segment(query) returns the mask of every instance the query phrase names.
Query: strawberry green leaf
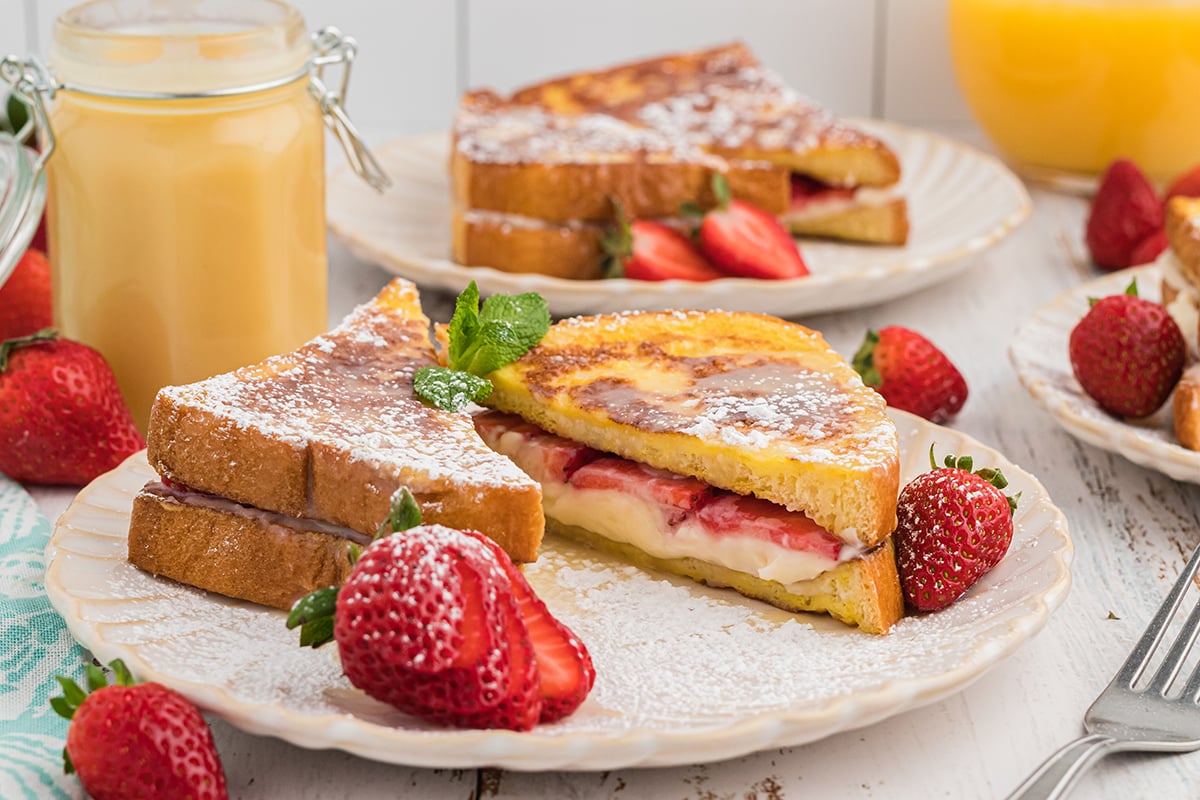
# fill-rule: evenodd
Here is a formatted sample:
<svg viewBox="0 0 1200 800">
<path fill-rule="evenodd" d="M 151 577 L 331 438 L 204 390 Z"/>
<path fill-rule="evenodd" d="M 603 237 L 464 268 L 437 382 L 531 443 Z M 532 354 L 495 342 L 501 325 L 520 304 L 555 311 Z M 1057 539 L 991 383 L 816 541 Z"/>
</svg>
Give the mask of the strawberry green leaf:
<svg viewBox="0 0 1200 800">
<path fill-rule="evenodd" d="M 882 377 L 874 363 L 874 351 L 880 340 L 879 332 L 872 330 L 867 330 L 862 343 L 852 359 L 852 365 L 862 378 L 865 385 L 876 388 L 882 384 Z"/>
<path fill-rule="evenodd" d="M 56 699 L 62 699 L 76 709 L 86 698 L 87 694 L 75 681 L 68 677 L 56 675 L 55 679 L 59 684 L 63 691 L 62 698 L 53 698 Z M 63 715 L 69 718 L 71 715 Z"/>
<path fill-rule="evenodd" d="M 380 526 L 374 538 L 379 538 L 415 527 L 421 524 L 422 516 L 420 508 L 410 490 L 406 487 L 401 487 L 392 495 L 389 515 Z"/>
<path fill-rule="evenodd" d="M 72 761 L 65 746 L 62 751 L 64 773 L 68 775 L 76 773 Z"/>
<path fill-rule="evenodd" d="M 109 663 L 109 669 L 114 673 L 116 685 L 124 686 L 133 686 L 136 682 L 129 670 L 121 659 L 115 659 Z"/>
<path fill-rule="evenodd" d="M 52 708 L 58 715 L 69 720 L 73 718 L 75 712 L 78 706 L 72 704 L 63 696 L 53 696 L 49 701 Z"/>
<path fill-rule="evenodd" d="M 59 337 L 56 330 L 52 328 L 46 328 L 29 335 L 10 339 L 0 342 L 0 373 L 6 369 L 9 357 L 15 349 L 44 341 L 50 341 Z"/>
<path fill-rule="evenodd" d="M 680 209 L 680 215 L 686 218 L 703 217 L 705 212 L 697 203 L 689 201 L 681 204 Z"/>
<path fill-rule="evenodd" d="M 96 691 L 108 685 L 107 677 L 101 669 L 90 663 L 86 668 L 87 679 L 89 691 Z"/>
<path fill-rule="evenodd" d="M 470 402 L 481 402 L 491 393 L 492 387 L 490 381 L 467 372 L 438 367 L 424 367 L 414 375 L 414 391 L 432 406 L 448 411 L 459 411 Z"/>
<path fill-rule="evenodd" d="M 728 208 L 732 199 L 730 190 L 726 179 L 721 173 L 714 173 L 712 179 L 712 190 L 717 202 L 718 209 L 723 210 Z"/>
<path fill-rule="evenodd" d="M 285 623 L 288 629 L 293 629 L 319 618 L 333 615 L 339 590 L 338 586 L 329 586 L 309 593 L 295 602 L 290 611 Z"/>
<path fill-rule="evenodd" d="M 311 647 L 315 649 L 333 640 L 334 618 L 330 616 L 310 621 L 303 625 L 300 632 L 300 647 Z"/>
<path fill-rule="evenodd" d="M 1139 296 L 1137 285 L 1136 278 L 1134 278 L 1126 289 L 1125 288 L 1124 294 L 1132 296 Z"/>
</svg>

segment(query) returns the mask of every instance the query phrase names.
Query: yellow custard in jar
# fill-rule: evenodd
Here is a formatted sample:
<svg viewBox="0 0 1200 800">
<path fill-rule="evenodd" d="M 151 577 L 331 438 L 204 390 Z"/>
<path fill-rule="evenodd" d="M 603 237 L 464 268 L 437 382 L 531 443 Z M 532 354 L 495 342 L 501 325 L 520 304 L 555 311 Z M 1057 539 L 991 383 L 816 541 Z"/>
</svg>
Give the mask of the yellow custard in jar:
<svg viewBox="0 0 1200 800">
<path fill-rule="evenodd" d="M 324 190 L 324 131 L 320 107 L 310 93 L 306 66 L 313 50 L 302 17 L 294 9 L 272 0 L 167 3 L 100 0 L 69 10 L 56 22 L 50 67 L 61 84 L 49 112 L 56 147 L 48 161 L 48 226 L 56 323 L 64 335 L 95 347 L 108 359 L 139 426 L 145 430 L 153 395 L 164 385 L 192 382 L 294 348 L 325 329 L 327 316 Z"/>
</svg>

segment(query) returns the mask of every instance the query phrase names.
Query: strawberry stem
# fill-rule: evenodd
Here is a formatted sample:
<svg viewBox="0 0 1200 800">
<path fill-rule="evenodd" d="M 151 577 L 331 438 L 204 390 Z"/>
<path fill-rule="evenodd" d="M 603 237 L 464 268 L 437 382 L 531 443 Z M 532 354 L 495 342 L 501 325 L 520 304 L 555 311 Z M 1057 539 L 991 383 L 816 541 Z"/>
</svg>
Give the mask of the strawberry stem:
<svg viewBox="0 0 1200 800">
<path fill-rule="evenodd" d="M 422 516 L 420 509 L 413 495 L 407 487 L 401 487 L 392 495 L 389 515 L 379 527 L 373 539 L 379 539 L 388 535 L 415 527 L 421 524 Z"/>
<path fill-rule="evenodd" d="M 728 208 L 732 199 L 731 193 L 726 179 L 722 174 L 714 172 L 712 179 L 712 190 L 719 210 L 724 210 Z"/>
<path fill-rule="evenodd" d="M 44 341 L 51 341 L 58 337 L 57 331 L 52 328 L 45 328 L 27 336 L 8 339 L 0 344 L 0 373 L 7 368 L 8 359 L 11 352 L 21 347 Z"/>
<path fill-rule="evenodd" d="M 606 279 L 624 278 L 624 262 L 633 256 L 633 240 L 631 227 L 620 198 L 615 195 L 609 195 L 609 200 L 613 206 L 616 222 L 615 227 L 606 230 L 601 238 L 601 245 L 605 254 L 603 273 Z"/>
<path fill-rule="evenodd" d="M 999 468 L 983 468 L 973 471 L 974 474 L 1001 490 L 1005 489 L 1009 484 L 1007 479 Z M 973 460 L 971 456 L 961 456 L 947 455 L 943 462 L 946 468 L 957 469 L 972 472 Z M 1010 512 L 1015 513 L 1021 493 L 1012 496 L 1004 495 L 1009 504 Z M 929 450 L 929 457 L 931 468 L 935 470 L 940 468 L 937 463 L 934 451 L 936 444 L 932 443 Z"/>
</svg>

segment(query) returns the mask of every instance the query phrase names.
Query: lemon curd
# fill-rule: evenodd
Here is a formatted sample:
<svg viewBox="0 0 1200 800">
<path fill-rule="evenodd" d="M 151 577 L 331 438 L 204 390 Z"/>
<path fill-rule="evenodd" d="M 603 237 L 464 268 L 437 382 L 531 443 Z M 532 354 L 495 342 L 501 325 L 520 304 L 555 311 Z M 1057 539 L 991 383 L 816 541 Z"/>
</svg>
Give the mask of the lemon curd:
<svg viewBox="0 0 1200 800">
<path fill-rule="evenodd" d="M 161 18 L 162 4 L 100 0 L 69 11 L 56 22 L 50 68 L 66 87 L 56 93 L 49 118 L 57 146 L 48 161 L 48 226 L 56 323 L 64 335 L 95 347 L 108 359 L 139 426 L 145 430 L 153 395 L 164 385 L 186 383 L 290 350 L 325 329 L 327 317 L 324 194 L 324 132 L 319 104 L 308 93 L 307 63 L 312 50 L 302 17 L 288 6 L 268 0 L 183 3 L 184 17 Z"/>
<path fill-rule="evenodd" d="M 949 46 L 960 86 L 973 115 L 1001 152 L 1026 173 L 1096 175 L 1117 157 L 1132 158 L 1157 181 L 1168 181 L 1200 160 L 1200 14 L 1200 3 L 1185 0 L 948 0 Z"/>
</svg>

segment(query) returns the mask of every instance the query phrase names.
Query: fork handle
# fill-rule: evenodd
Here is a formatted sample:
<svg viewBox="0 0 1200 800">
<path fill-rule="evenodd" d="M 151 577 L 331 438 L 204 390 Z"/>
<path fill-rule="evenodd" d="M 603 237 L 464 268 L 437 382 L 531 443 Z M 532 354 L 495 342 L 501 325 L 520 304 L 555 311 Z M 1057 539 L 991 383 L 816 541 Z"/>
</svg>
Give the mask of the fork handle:
<svg viewBox="0 0 1200 800">
<path fill-rule="evenodd" d="M 1110 737 L 1098 734 L 1091 734 L 1077 739 L 1063 746 L 1051 756 L 1019 786 L 1009 795 L 1008 800 L 1051 800 L 1062 797 L 1088 767 L 1108 752 L 1118 742 Z"/>
</svg>

